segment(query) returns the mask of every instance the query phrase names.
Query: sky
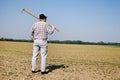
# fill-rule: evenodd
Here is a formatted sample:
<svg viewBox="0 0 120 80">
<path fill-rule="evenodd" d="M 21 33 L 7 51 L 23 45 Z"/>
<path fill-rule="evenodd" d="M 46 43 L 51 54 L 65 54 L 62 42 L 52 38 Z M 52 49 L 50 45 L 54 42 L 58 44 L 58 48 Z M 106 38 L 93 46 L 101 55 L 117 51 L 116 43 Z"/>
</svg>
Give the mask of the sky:
<svg viewBox="0 0 120 80">
<path fill-rule="evenodd" d="M 27 9 L 32 12 L 37 16 L 38 16 L 43 13 L 44 14 L 48 17 L 47 19 L 47 23 L 48 23 L 55 26 L 60 29 L 60 32 L 56 32 L 55 30 L 54 34 L 49 36 L 49 40 L 77 40 L 93 42 L 98 42 L 102 41 L 107 42 L 119 42 L 120 44 L 120 0 L 0 0 L 0 38 L 4 38 L 21 39 L 30 39 L 29 33 L 33 24 L 36 22 L 38 22 L 38 20 L 24 12 L 21 12 L 23 8 Z"/>
</svg>

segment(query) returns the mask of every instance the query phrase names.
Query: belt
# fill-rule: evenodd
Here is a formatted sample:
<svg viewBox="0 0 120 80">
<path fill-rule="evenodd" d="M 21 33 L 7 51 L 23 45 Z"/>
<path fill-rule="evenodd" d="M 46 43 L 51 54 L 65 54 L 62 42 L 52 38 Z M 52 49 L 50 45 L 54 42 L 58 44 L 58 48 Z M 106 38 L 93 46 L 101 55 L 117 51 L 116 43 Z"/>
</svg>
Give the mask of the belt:
<svg viewBox="0 0 120 80">
<path fill-rule="evenodd" d="M 35 38 L 34 40 L 38 39 L 41 40 L 46 41 L 48 39 L 46 38 Z"/>
<path fill-rule="evenodd" d="M 48 39 L 46 38 L 42 38 L 43 41 L 46 41 Z"/>
</svg>

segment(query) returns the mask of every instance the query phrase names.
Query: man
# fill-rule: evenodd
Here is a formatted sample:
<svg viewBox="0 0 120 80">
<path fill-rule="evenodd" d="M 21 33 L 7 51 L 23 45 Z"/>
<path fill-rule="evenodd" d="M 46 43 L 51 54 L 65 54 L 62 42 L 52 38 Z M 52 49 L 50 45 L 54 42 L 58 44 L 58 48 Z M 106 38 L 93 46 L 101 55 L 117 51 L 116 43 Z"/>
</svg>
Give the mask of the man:
<svg viewBox="0 0 120 80">
<path fill-rule="evenodd" d="M 36 64 L 39 53 L 40 50 L 41 56 L 41 74 L 47 74 L 46 69 L 46 60 L 48 48 L 47 40 L 48 36 L 48 34 L 52 34 L 54 32 L 55 28 L 55 27 L 47 23 L 46 22 L 47 17 L 43 14 L 39 14 L 41 15 L 39 17 L 40 21 L 35 23 L 36 24 L 33 24 L 32 28 L 31 35 L 34 41 L 33 48 L 32 64 L 32 73 L 36 73 Z"/>
</svg>

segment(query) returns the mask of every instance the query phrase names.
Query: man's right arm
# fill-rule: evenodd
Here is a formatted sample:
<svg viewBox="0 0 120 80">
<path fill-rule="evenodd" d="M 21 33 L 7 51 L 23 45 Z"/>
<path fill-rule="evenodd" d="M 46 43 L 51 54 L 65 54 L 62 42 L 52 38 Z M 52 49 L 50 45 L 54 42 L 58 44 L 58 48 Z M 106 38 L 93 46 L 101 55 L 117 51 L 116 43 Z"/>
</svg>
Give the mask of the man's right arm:
<svg viewBox="0 0 120 80">
<path fill-rule="evenodd" d="M 49 35 L 50 33 L 50 35 L 54 33 L 55 27 L 49 24 L 48 23 L 47 31 Z"/>
</svg>

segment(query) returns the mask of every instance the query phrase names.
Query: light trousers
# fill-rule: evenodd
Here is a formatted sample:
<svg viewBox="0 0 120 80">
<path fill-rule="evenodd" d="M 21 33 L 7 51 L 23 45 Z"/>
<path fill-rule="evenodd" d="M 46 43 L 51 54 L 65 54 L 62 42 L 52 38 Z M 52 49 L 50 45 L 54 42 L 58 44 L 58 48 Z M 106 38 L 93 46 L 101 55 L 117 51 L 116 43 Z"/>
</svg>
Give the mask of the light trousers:
<svg viewBox="0 0 120 80">
<path fill-rule="evenodd" d="M 46 69 L 46 61 L 48 48 L 47 40 L 37 39 L 35 41 L 34 39 L 33 50 L 32 63 L 32 71 L 35 71 L 36 69 L 36 65 L 39 53 L 40 51 L 41 55 L 41 72 L 44 72 Z"/>
</svg>

